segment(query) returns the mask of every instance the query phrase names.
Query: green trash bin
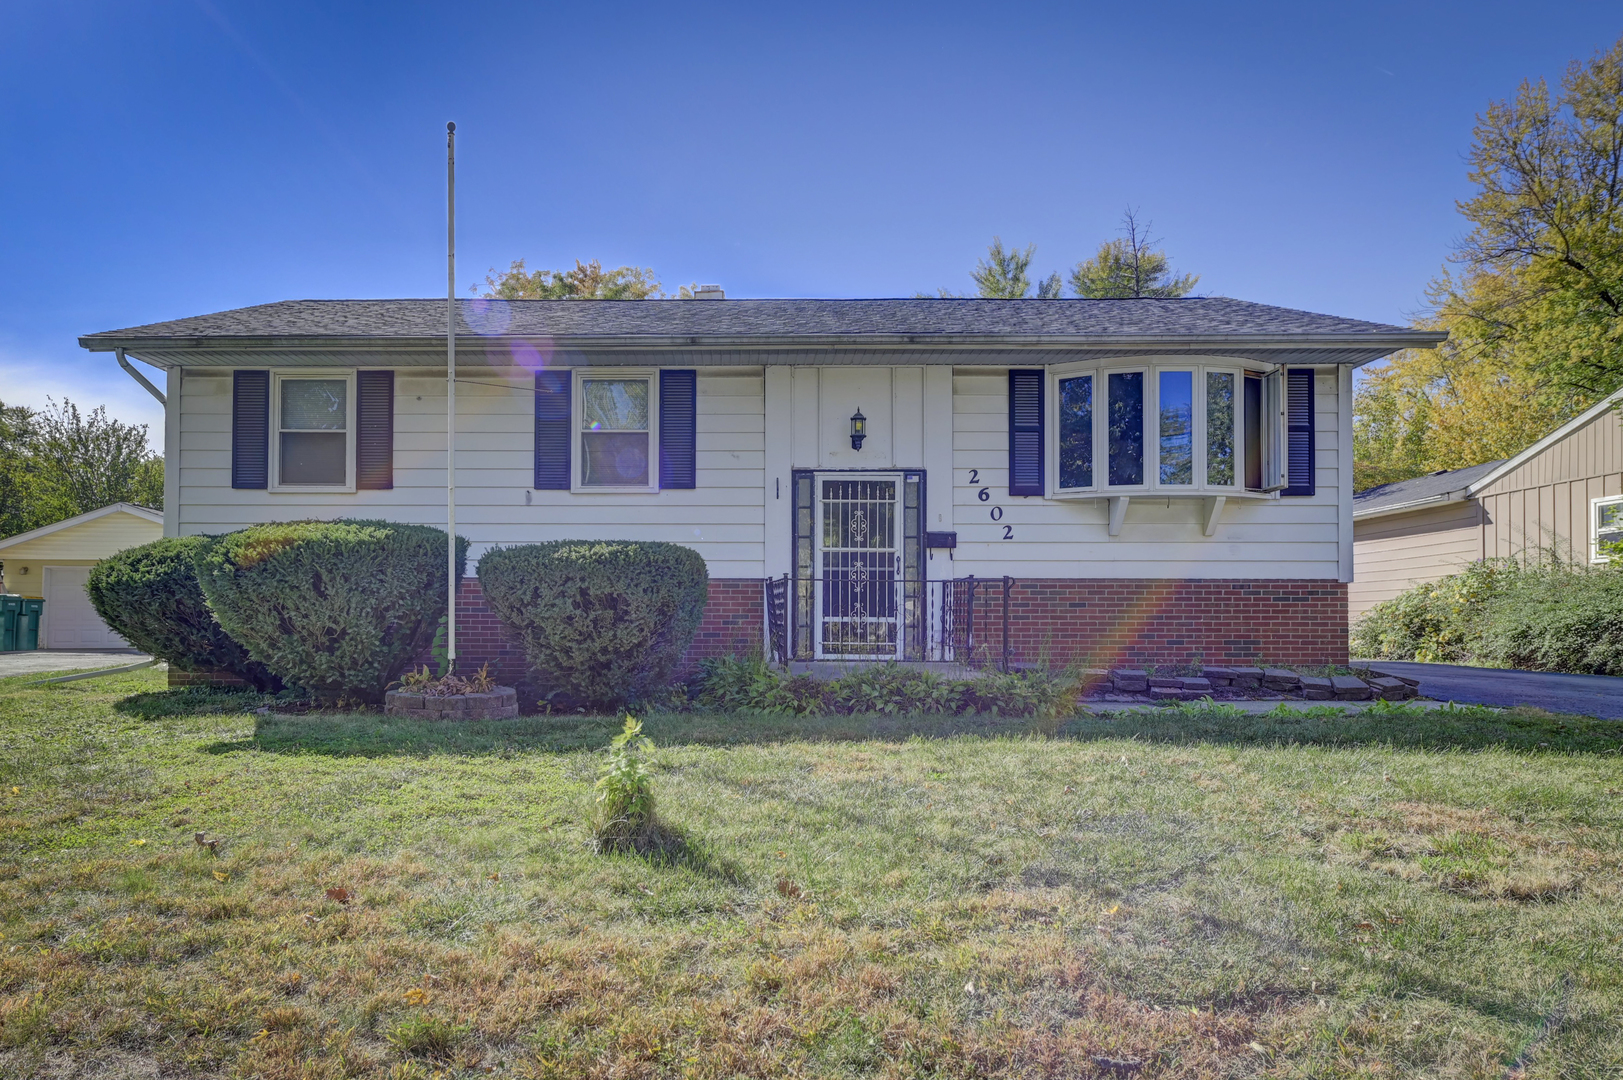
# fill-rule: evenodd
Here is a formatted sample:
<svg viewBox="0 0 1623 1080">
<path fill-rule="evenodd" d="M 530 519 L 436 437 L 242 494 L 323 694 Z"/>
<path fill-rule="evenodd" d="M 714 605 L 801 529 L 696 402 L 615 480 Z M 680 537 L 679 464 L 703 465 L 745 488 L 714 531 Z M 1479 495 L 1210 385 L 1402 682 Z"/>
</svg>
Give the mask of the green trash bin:
<svg viewBox="0 0 1623 1080">
<path fill-rule="evenodd" d="M 44 601 L 36 598 L 25 598 L 15 594 L 0 594 L 0 651 L 37 650 L 40 625 Z"/>
<path fill-rule="evenodd" d="M 18 635 L 19 639 L 18 648 L 22 650 L 34 650 L 40 647 L 39 634 L 42 621 L 43 608 L 45 601 L 41 598 L 23 598 L 22 603 L 21 617 Z"/>
</svg>

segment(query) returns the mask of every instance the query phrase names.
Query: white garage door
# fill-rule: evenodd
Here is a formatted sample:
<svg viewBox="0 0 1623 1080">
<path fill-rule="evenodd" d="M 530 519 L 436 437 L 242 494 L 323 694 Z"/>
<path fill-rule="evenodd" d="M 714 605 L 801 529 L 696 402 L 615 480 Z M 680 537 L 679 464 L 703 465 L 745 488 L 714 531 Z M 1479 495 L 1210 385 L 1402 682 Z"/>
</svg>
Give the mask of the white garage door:
<svg viewBox="0 0 1623 1080">
<path fill-rule="evenodd" d="M 127 642 L 110 630 L 93 608 L 84 589 L 91 567 L 48 567 L 44 568 L 45 609 L 44 614 L 45 647 L 53 649 L 99 649 L 128 647 Z"/>
</svg>

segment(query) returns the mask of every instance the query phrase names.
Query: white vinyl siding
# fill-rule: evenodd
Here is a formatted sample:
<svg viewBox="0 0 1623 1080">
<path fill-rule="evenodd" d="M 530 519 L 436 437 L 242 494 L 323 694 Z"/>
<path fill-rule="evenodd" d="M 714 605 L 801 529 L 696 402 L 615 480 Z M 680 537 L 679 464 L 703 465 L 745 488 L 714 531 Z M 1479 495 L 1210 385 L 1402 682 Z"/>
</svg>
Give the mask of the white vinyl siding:
<svg viewBox="0 0 1623 1080">
<path fill-rule="evenodd" d="M 490 546 L 558 539 L 626 538 L 679 542 L 702 553 L 714 578 L 762 576 L 764 432 L 763 381 L 759 369 L 700 370 L 697 382 L 697 489 L 634 493 L 576 493 L 533 490 L 533 376 L 527 369 L 475 369 L 457 384 L 457 531 L 473 543 L 473 560 Z M 179 534 L 224 532 L 262 521 L 375 516 L 443 527 L 445 520 L 445 384 L 443 370 L 397 369 L 395 400 L 394 488 L 390 490 L 278 493 L 230 488 L 231 371 L 189 371 L 185 374 L 179 452 Z"/>
</svg>

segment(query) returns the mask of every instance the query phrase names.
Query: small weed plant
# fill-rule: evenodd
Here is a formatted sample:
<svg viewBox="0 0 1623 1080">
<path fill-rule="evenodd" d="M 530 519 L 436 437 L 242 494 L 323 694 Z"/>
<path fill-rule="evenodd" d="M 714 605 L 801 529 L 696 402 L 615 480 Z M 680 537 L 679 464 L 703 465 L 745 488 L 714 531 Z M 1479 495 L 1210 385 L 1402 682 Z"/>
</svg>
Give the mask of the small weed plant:
<svg viewBox="0 0 1623 1080">
<path fill-rule="evenodd" d="M 660 829 L 656 818 L 651 770 L 647 757 L 654 749 L 653 741 L 642 734 L 641 722 L 627 714 L 622 731 L 611 739 L 606 766 L 595 784 L 596 800 L 592 831 L 594 843 L 599 851 L 633 851 L 645 853 L 659 846 Z"/>
</svg>

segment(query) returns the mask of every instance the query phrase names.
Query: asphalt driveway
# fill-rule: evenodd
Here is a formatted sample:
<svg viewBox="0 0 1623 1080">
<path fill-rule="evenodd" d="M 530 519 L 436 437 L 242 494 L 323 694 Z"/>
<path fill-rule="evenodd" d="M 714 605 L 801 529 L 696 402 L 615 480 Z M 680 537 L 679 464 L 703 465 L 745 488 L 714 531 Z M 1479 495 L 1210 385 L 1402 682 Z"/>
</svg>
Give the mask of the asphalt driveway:
<svg viewBox="0 0 1623 1080">
<path fill-rule="evenodd" d="M 1421 695 L 1445 701 L 1496 706 L 1527 705 L 1558 712 L 1623 720 L 1623 677 L 1563 674 L 1393 661 L 1368 661 L 1373 668 L 1420 680 Z"/>
</svg>

